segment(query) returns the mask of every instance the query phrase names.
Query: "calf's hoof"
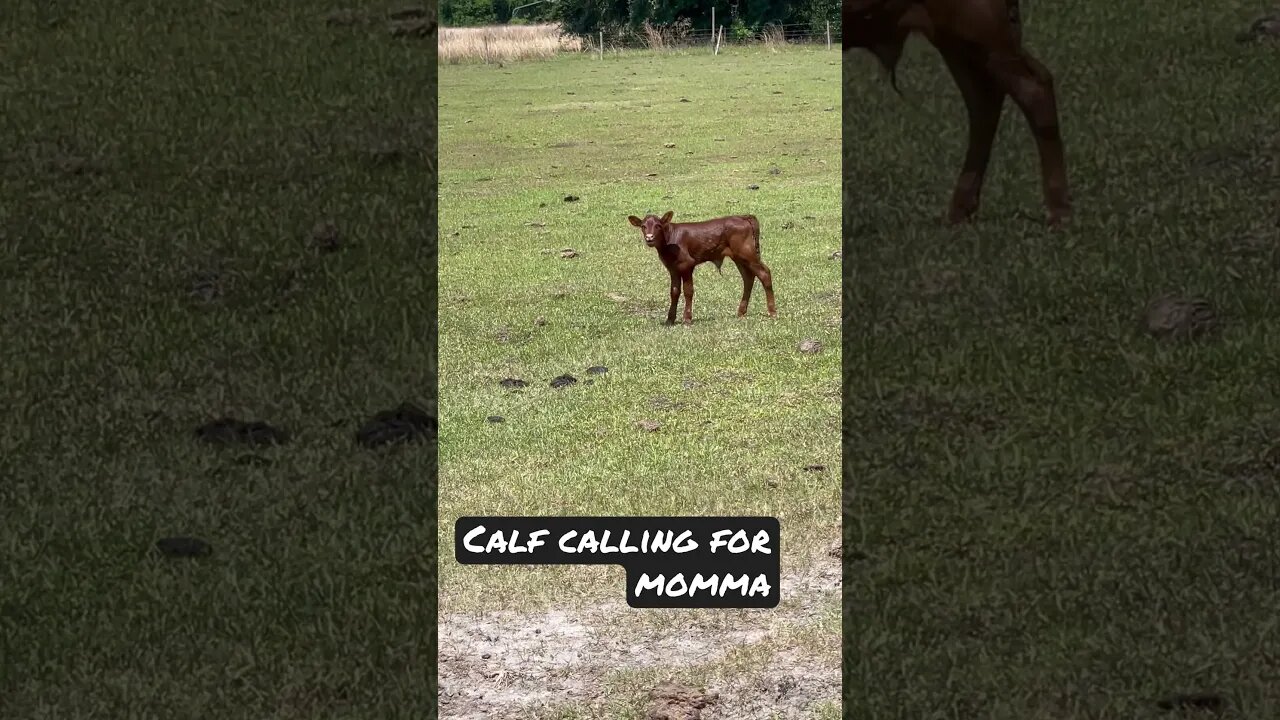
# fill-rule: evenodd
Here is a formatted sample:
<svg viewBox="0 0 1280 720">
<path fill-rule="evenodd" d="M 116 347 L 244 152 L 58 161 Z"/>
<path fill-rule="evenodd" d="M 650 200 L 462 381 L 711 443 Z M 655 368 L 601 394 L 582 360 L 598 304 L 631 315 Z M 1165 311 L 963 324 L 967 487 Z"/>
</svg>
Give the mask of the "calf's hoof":
<svg viewBox="0 0 1280 720">
<path fill-rule="evenodd" d="M 944 223 L 949 226 L 961 225 L 972 221 L 974 215 L 976 211 L 971 208 L 959 208 L 953 207 L 949 209 L 944 218 Z"/>
<path fill-rule="evenodd" d="M 1049 210 L 1048 217 L 1048 225 L 1052 228 L 1061 228 L 1070 223 L 1072 215 L 1072 209 L 1068 206 Z"/>
</svg>

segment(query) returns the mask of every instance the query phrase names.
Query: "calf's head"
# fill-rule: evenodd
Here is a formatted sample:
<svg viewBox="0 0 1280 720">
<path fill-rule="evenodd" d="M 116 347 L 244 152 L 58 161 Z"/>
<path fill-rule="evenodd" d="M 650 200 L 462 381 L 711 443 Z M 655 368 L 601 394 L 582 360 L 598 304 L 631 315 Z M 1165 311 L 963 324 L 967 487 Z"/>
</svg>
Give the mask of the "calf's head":
<svg viewBox="0 0 1280 720">
<path fill-rule="evenodd" d="M 669 238 L 668 227 L 674 211 L 668 211 L 661 217 L 651 214 L 646 215 L 643 220 L 635 216 L 628 216 L 629 223 L 641 229 L 647 246 L 652 247 L 658 247 L 675 242 Z"/>
</svg>

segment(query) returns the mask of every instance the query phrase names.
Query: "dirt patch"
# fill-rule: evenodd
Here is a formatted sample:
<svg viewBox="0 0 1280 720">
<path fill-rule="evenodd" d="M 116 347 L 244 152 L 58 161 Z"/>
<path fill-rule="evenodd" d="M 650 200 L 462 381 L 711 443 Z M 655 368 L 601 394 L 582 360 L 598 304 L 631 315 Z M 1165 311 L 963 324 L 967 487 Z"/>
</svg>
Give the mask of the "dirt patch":
<svg viewBox="0 0 1280 720">
<path fill-rule="evenodd" d="M 776 634 L 818 623 L 840 590 L 841 570 L 837 560 L 822 555 L 808 569 L 782 577 L 782 605 L 767 611 L 635 611 L 620 601 L 531 613 L 503 612 L 441 615 L 439 627 L 440 717 L 449 720 L 525 718 L 576 703 L 599 709 L 618 699 L 606 696 L 606 679 L 617 671 L 661 669 L 674 673 L 720 662 L 732 652 L 765 642 Z M 702 720 L 767 717 L 776 713 L 787 718 L 801 718 L 817 704 L 838 701 L 840 694 L 839 638 L 833 638 L 832 652 L 816 655 L 798 649 L 769 654 L 771 659 L 761 671 L 710 682 L 705 692 L 720 694 L 720 701 L 700 709 Z M 654 621 L 654 612 L 667 613 L 670 621 Z"/>
<path fill-rule="evenodd" d="M 191 274 L 188 286 L 188 297 L 198 305 L 206 305 L 214 302 L 223 296 L 226 291 L 227 284 L 223 271 L 206 269 L 196 271 Z"/>
<path fill-rule="evenodd" d="M 430 16 L 425 7 L 417 6 L 409 6 L 388 13 L 391 20 L 401 21 L 411 19 L 426 18 Z"/>
<path fill-rule="evenodd" d="M 529 342 L 533 337 L 533 333 L 525 330 L 514 330 L 508 327 L 500 327 L 495 333 L 494 337 L 497 343 L 504 344 L 521 344 Z"/>
<path fill-rule="evenodd" d="M 334 11 L 325 16 L 325 25 L 336 28 L 353 28 L 370 26 L 385 19 L 389 36 L 401 38 L 426 38 L 435 35 L 438 24 L 430 18 L 425 8 L 419 7 L 408 7 L 392 11 L 383 16 L 377 14 L 350 9 L 343 9 Z"/>
<path fill-rule="evenodd" d="M 874 418 L 874 424 L 888 432 L 903 434 L 953 432 L 961 428 L 968 428 L 983 434 L 996 432 L 1005 426 L 1005 418 L 999 409 L 987 398 L 952 396 L 921 390 L 894 389 L 882 397 L 864 397 L 857 401 L 855 415 Z"/>
<path fill-rule="evenodd" d="M 673 411 L 682 409 L 687 406 L 685 402 L 673 401 L 669 398 L 664 396 L 656 396 L 650 399 L 650 403 L 653 408 L 659 410 L 666 410 Z"/>
<path fill-rule="evenodd" d="M 15 177 L 26 175 L 29 179 L 50 179 L 71 178 L 100 175 L 106 172 L 108 164 L 101 151 L 90 148 L 87 144 L 66 137 L 56 137 L 31 142 L 13 152 L 0 156 L 0 166 L 9 172 L 5 174 Z"/>
<path fill-rule="evenodd" d="M 1198 297 L 1185 297 L 1174 294 L 1166 294 L 1152 300 L 1146 307 L 1143 316 L 1144 330 L 1159 340 L 1173 340 L 1196 339 L 1216 334 L 1221 329 L 1221 322 L 1209 301 Z"/>
<path fill-rule="evenodd" d="M 340 250 L 342 244 L 341 235 L 335 223 L 329 220 L 324 220 L 316 223 L 313 227 L 310 234 L 310 242 L 313 248 L 323 253 L 331 253 Z"/>
<path fill-rule="evenodd" d="M 395 409 L 379 412 L 363 424 L 356 434 L 356 443 L 367 448 L 375 448 L 390 445 L 434 439 L 438 432 L 438 421 L 435 416 L 409 402 L 404 402 Z"/>
<path fill-rule="evenodd" d="M 1160 700 L 1156 703 L 1159 708 L 1166 711 L 1176 710 L 1207 711 L 1213 713 L 1220 713 L 1226 705 L 1225 699 L 1217 693 L 1194 693 L 1192 694 L 1181 694 Z"/>
<path fill-rule="evenodd" d="M 771 654 L 765 666 L 752 673 L 737 676 L 722 686 L 717 686 L 717 702 L 702 713 L 701 720 L 738 720 L 744 718 L 776 718 L 790 720 L 801 720 L 812 717 L 814 709 L 824 704 L 838 702 L 841 694 L 841 681 L 839 663 L 840 638 L 833 635 L 830 653 L 831 658 L 812 656 L 803 650 L 789 649 Z"/>
<path fill-rule="evenodd" d="M 742 371 L 734 370 L 724 370 L 716 372 L 712 376 L 713 380 L 730 384 L 742 384 L 755 382 L 755 378 L 754 374 Z"/>
<path fill-rule="evenodd" d="M 156 541 L 156 547 L 161 554 L 171 557 L 202 557 L 210 555 L 213 548 L 206 542 L 198 538 L 188 537 L 166 537 Z"/>
<path fill-rule="evenodd" d="M 262 446 L 287 444 L 289 437 L 288 432 L 260 421 L 244 421 L 229 417 L 224 417 L 199 426 L 195 431 L 196 438 L 208 444 L 225 446 L 232 445 Z"/>
<path fill-rule="evenodd" d="M 665 320 L 668 308 L 668 304 L 663 301 L 641 300 L 623 301 L 623 307 L 625 311 L 632 315 L 644 318 L 656 320 Z"/>
<path fill-rule="evenodd" d="M 394 19 L 389 23 L 388 30 L 392 37 L 411 38 L 428 38 L 436 34 L 437 24 L 434 20 L 423 18 L 409 18 L 407 19 Z"/>
<path fill-rule="evenodd" d="M 1258 18 L 1247 28 L 1237 33 L 1236 38 L 1237 42 L 1245 43 L 1267 41 L 1280 41 L 1280 8 L 1277 9 Z"/>
<path fill-rule="evenodd" d="M 716 701 L 718 697 L 674 682 L 663 682 L 650 692 L 649 704 L 645 713 L 645 720 L 703 720 L 702 710 Z"/>
</svg>

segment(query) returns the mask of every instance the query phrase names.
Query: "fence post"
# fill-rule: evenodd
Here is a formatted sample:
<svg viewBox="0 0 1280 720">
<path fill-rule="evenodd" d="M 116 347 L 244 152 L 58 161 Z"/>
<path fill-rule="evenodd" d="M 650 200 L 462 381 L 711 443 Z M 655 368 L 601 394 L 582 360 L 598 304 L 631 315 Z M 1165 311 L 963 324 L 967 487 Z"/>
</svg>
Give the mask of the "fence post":
<svg viewBox="0 0 1280 720">
<path fill-rule="evenodd" d="M 826 46 L 829 51 L 831 48 L 831 41 L 830 24 L 829 19 L 826 23 Z"/>
<path fill-rule="evenodd" d="M 716 37 L 716 32 L 715 9 L 713 4 L 711 11 L 711 44 L 713 51 L 713 55 L 718 53 L 718 45 Z"/>
<path fill-rule="evenodd" d="M 603 32 L 601 29 L 599 32 L 599 56 L 600 60 L 603 60 Z"/>
</svg>

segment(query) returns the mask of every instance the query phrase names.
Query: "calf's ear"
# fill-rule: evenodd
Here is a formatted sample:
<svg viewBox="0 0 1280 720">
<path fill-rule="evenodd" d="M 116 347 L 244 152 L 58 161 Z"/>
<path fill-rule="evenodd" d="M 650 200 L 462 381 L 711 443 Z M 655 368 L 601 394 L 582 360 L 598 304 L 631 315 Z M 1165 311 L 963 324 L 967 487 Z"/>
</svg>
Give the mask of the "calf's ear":
<svg viewBox="0 0 1280 720">
<path fill-rule="evenodd" d="M 642 222 L 637 216 L 631 215 L 633 216 L 628 216 L 628 220 L 633 226 L 640 227 L 642 226 Z"/>
<path fill-rule="evenodd" d="M 661 218 L 661 222 L 665 224 L 670 222 L 673 215 L 673 211 L 667 211 Z"/>
</svg>

